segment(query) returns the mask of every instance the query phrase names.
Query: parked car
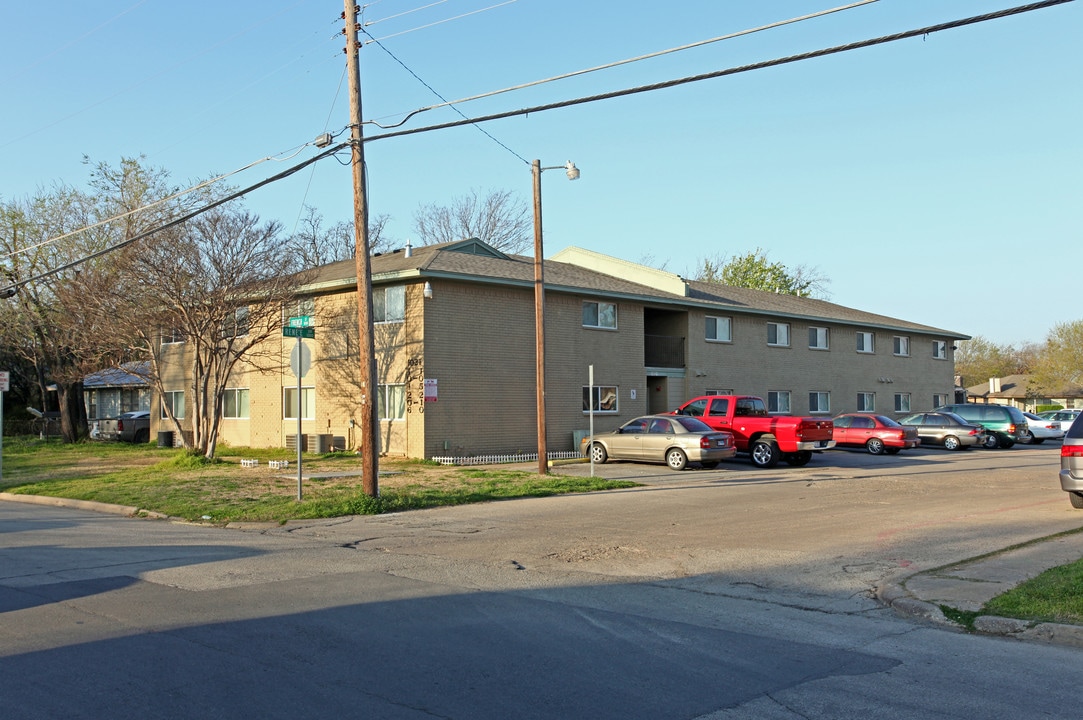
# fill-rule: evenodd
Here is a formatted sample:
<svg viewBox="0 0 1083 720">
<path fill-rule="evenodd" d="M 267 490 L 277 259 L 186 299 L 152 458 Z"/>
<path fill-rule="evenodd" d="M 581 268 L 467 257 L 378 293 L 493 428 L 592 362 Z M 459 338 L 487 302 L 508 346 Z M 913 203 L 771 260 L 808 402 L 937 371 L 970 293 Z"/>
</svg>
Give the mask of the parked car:
<svg viewBox="0 0 1083 720">
<path fill-rule="evenodd" d="M 986 442 L 987 435 L 984 426 L 974 423 L 970 423 L 955 413 L 947 412 L 928 412 L 913 414 L 899 419 L 900 424 L 914 427 L 922 443 L 940 445 L 949 450 L 966 450 L 976 445 L 981 446 Z"/>
<path fill-rule="evenodd" d="M 943 412 L 954 412 L 968 422 L 982 425 L 986 430 L 987 435 L 983 446 L 987 448 L 1011 448 L 1018 439 L 1019 433 L 1026 431 L 1027 420 L 1019 409 L 1012 406 L 995 404 L 964 403 L 942 406 L 936 410 Z"/>
<path fill-rule="evenodd" d="M 666 415 L 650 415 L 633 419 L 614 431 L 595 435 L 592 443 L 590 437 L 583 438 L 580 450 L 585 456 L 588 452 L 595 463 L 605 463 L 608 459 L 667 464 L 672 470 L 682 471 L 689 462 L 696 462 L 706 468 L 716 467 L 721 460 L 732 458 L 736 453 L 733 436 L 730 432 L 714 430 L 700 420 L 690 417 Z"/>
<path fill-rule="evenodd" d="M 886 453 L 895 454 L 901 450 L 916 447 L 921 443 L 916 428 L 903 426 L 893 419 L 882 415 L 863 413 L 843 413 L 834 418 L 833 438 L 837 446 L 854 446 L 863 447 L 871 454 L 877 455 Z"/>
<path fill-rule="evenodd" d="M 1083 409 L 1061 409 L 1063 410 L 1045 411 L 1037 415 L 1043 419 L 1052 420 L 1060 423 L 1062 429 L 1066 432 L 1074 421 L 1083 411 Z"/>
<path fill-rule="evenodd" d="M 149 442 L 150 424 L 150 411 L 132 411 L 120 415 L 117 421 L 117 439 L 121 441 L 136 443 L 136 444 Z"/>
<path fill-rule="evenodd" d="M 1083 420 L 1077 417 L 1067 431 L 1061 449 L 1061 457 L 1059 477 L 1062 490 L 1067 492 L 1071 503 L 1074 508 L 1083 509 Z"/>
<path fill-rule="evenodd" d="M 1024 412 L 1028 425 L 1027 430 L 1020 434 L 1019 442 L 1026 444 L 1040 444 L 1048 439 L 1055 440 L 1062 439 L 1066 433 L 1061 427 L 1061 423 L 1055 420 L 1044 419 L 1036 415 Z"/>
</svg>

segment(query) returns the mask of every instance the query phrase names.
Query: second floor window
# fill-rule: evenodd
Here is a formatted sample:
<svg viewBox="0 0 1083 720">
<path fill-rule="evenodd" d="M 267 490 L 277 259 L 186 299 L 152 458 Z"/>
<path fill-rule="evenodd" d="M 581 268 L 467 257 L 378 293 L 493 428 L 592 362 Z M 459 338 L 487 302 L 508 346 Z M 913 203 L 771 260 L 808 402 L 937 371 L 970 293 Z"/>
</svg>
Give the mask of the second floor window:
<svg viewBox="0 0 1083 720">
<path fill-rule="evenodd" d="M 222 330 L 222 338 L 242 337 L 248 334 L 249 330 L 249 309 L 246 305 L 238 308 L 228 317 L 223 321 Z"/>
<path fill-rule="evenodd" d="M 767 323 L 767 344 L 773 346 L 789 346 L 789 325 L 785 323 Z"/>
<path fill-rule="evenodd" d="M 937 359 L 947 359 L 947 347 L 945 341 L 933 341 L 932 346 L 932 356 Z"/>
<path fill-rule="evenodd" d="M 874 334 L 870 332 L 858 332 L 856 336 L 856 350 L 860 353 L 874 353 Z"/>
<path fill-rule="evenodd" d="M 708 341 L 725 342 L 730 342 L 732 339 L 730 318 L 724 317 L 706 316 L 706 331 L 705 336 Z"/>
<path fill-rule="evenodd" d="M 616 305 L 612 303 L 587 301 L 583 303 L 582 312 L 582 326 L 592 328 L 617 329 L 617 318 Z"/>
<path fill-rule="evenodd" d="M 809 349 L 823 349 L 825 350 L 829 348 L 828 337 L 828 329 L 824 327 L 809 327 Z"/>
<path fill-rule="evenodd" d="M 904 336 L 895 336 L 893 343 L 893 354 L 899 356 L 909 356 L 910 353 L 909 348 L 909 338 Z"/>
<path fill-rule="evenodd" d="M 374 289 L 372 294 L 373 304 L 373 322 L 378 323 L 403 322 L 405 318 L 405 286 L 400 285 Z"/>
</svg>

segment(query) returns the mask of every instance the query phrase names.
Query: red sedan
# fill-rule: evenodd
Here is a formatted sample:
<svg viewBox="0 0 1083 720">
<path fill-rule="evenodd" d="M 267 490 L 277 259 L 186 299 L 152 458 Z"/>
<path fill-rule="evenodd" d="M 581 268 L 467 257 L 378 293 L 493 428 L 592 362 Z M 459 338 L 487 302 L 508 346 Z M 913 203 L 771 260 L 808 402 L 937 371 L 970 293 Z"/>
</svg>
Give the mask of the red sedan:
<svg viewBox="0 0 1083 720">
<path fill-rule="evenodd" d="M 882 415 L 859 413 L 845 413 L 834 418 L 833 438 L 837 446 L 847 446 L 864 447 L 871 454 L 897 454 L 900 450 L 916 447 L 921 443 L 915 427 L 902 425 L 890 418 Z"/>
</svg>

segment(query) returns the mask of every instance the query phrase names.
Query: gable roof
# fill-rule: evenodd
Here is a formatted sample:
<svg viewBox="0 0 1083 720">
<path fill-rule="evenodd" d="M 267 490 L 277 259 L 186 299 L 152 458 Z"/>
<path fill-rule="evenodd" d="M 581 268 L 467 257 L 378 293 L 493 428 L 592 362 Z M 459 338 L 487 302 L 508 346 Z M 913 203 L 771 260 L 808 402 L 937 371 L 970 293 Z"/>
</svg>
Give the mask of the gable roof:
<svg viewBox="0 0 1083 720">
<path fill-rule="evenodd" d="M 1023 400 L 1029 397 L 1028 393 L 1030 386 L 1030 376 L 1023 374 L 1014 374 L 999 378 L 1000 390 L 995 392 L 990 389 L 991 381 L 973 385 L 966 388 L 969 397 L 995 398 L 1007 398 Z M 1083 388 L 1076 387 L 1074 388 L 1059 388 L 1054 391 L 1041 391 L 1043 396 L 1051 398 L 1078 398 L 1083 397 Z"/>
<path fill-rule="evenodd" d="M 84 377 L 83 382 L 84 389 L 98 389 L 118 387 L 132 387 L 137 386 L 144 387 L 149 384 L 146 378 L 150 363 L 144 362 L 126 364 L 121 368 L 108 368 L 91 373 Z"/>
<path fill-rule="evenodd" d="M 857 326 L 879 329 L 930 334 L 953 340 L 970 339 L 966 334 L 867 312 L 816 299 L 684 279 L 677 275 L 580 248 L 567 248 L 544 262 L 544 283 L 547 292 L 565 292 L 641 302 L 649 306 L 694 307 L 711 311 Z M 534 257 L 504 254 L 476 238 L 460 241 L 398 250 L 373 256 L 370 265 L 374 285 L 413 279 L 451 279 L 474 283 L 509 285 L 527 287 L 534 284 Z M 311 292 L 340 290 L 356 285 L 356 262 L 351 259 L 318 267 L 316 279 L 307 289 Z"/>
</svg>

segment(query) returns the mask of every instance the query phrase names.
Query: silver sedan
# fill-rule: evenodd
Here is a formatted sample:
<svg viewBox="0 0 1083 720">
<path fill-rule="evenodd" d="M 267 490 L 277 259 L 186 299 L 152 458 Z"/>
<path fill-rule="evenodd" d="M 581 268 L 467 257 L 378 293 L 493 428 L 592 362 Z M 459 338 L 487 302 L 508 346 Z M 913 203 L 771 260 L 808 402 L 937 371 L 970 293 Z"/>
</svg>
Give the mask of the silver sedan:
<svg viewBox="0 0 1083 720">
<path fill-rule="evenodd" d="M 605 463 L 608 459 L 667 464 L 673 470 L 683 470 L 689 462 L 696 462 L 706 468 L 713 468 L 722 460 L 733 457 L 736 452 L 732 433 L 714 430 L 700 420 L 689 416 L 651 415 L 635 418 L 614 431 L 584 438 L 580 449 L 583 454 L 589 453 L 595 463 Z"/>
</svg>

